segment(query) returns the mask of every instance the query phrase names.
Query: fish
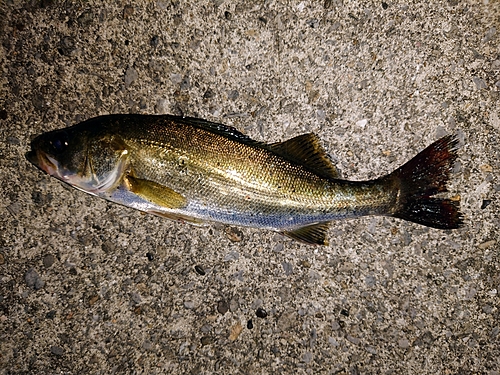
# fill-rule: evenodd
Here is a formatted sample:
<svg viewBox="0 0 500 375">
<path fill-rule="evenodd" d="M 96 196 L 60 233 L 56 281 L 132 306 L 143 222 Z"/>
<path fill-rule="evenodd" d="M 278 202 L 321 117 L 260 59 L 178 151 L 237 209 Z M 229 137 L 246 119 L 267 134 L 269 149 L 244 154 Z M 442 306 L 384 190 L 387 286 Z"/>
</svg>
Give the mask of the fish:
<svg viewBox="0 0 500 375">
<path fill-rule="evenodd" d="M 328 245 L 327 232 L 332 221 L 370 215 L 390 216 L 438 229 L 456 229 L 464 224 L 458 199 L 443 197 L 457 154 L 457 138 L 452 135 L 445 136 L 433 143 L 392 173 L 367 181 L 342 180 L 318 137 L 313 133 L 302 134 L 283 142 L 267 143 L 256 141 L 232 127 L 196 118 L 167 115 L 114 114 L 92 118 L 69 127 L 44 133 L 34 138 L 26 158 L 38 168 L 74 188 L 118 204 L 163 217 L 198 224 L 217 222 L 230 225 L 259 228 L 279 232 L 296 240 L 310 244 Z"/>
</svg>

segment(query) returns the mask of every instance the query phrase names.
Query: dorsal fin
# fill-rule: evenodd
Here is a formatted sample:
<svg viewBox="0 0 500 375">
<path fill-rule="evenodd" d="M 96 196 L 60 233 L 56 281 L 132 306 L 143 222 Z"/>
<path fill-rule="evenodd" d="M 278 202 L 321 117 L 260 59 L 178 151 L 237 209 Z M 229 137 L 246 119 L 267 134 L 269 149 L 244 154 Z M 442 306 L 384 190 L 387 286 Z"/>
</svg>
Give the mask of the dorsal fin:
<svg viewBox="0 0 500 375">
<path fill-rule="evenodd" d="M 268 145 L 269 149 L 290 161 L 303 166 L 312 172 L 324 178 L 333 179 L 340 178 L 336 168 L 332 163 L 330 159 L 321 145 L 318 137 L 313 132 L 295 137 L 283 142 Z"/>
<path fill-rule="evenodd" d="M 255 140 L 237 130 L 236 128 L 227 125 L 216 123 L 201 119 L 189 117 L 179 117 L 169 116 L 177 121 L 181 122 L 207 130 L 213 133 L 219 134 L 224 136 L 230 139 L 235 140 L 242 143 L 252 145 L 262 145 L 263 143 Z"/>
<path fill-rule="evenodd" d="M 324 245 L 328 245 L 328 242 L 326 238 L 326 234 L 329 227 L 329 222 L 323 222 L 314 224 L 299 228 L 292 231 L 286 231 L 282 233 L 287 236 L 300 241 L 310 244 Z"/>
</svg>

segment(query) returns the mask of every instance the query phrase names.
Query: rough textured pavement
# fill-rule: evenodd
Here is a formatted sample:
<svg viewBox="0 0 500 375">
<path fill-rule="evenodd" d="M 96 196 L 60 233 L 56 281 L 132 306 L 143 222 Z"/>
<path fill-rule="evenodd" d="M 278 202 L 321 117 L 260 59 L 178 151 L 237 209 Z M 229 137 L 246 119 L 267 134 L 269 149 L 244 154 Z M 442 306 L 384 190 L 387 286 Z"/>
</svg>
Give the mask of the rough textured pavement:
<svg viewBox="0 0 500 375">
<path fill-rule="evenodd" d="M 228 374 L 500 374 L 500 241 L 499 234 L 500 106 L 500 4 L 497 0 L 467 1 L 352 2 L 339 0 L 313 1 L 119 1 L 115 2 L 36 0 L 0 2 L 0 366 L 2 374 L 107 374 L 111 373 Z M 168 113 L 195 116 L 234 126 L 256 139 L 275 142 L 306 132 L 318 133 L 345 178 L 367 180 L 393 170 L 445 133 L 458 134 L 460 151 L 450 186 L 451 194 L 461 196 L 466 227 L 455 231 L 440 231 L 390 218 L 371 217 L 335 223 L 329 230 L 330 247 L 310 247 L 267 231 L 214 225 L 195 227 L 150 216 L 106 202 L 67 187 L 31 166 L 24 157 L 33 135 L 107 113 Z"/>
</svg>

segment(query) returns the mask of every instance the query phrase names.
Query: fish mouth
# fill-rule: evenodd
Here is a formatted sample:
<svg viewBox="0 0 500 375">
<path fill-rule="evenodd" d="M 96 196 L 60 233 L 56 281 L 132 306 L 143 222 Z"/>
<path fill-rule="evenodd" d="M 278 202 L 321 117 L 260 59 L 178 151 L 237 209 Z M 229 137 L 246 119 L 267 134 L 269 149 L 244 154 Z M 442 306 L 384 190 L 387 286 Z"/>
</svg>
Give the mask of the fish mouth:
<svg viewBox="0 0 500 375">
<path fill-rule="evenodd" d="M 33 150 L 31 150 L 25 154 L 26 159 L 31 163 L 38 167 L 39 167 L 39 160 L 37 152 Z"/>
<path fill-rule="evenodd" d="M 25 156 L 29 162 L 30 162 L 38 168 L 52 176 L 59 177 L 58 168 L 56 161 L 52 158 L 44 153 L 36 150 L 31 150 L 25 154 Z"/>
</svg>

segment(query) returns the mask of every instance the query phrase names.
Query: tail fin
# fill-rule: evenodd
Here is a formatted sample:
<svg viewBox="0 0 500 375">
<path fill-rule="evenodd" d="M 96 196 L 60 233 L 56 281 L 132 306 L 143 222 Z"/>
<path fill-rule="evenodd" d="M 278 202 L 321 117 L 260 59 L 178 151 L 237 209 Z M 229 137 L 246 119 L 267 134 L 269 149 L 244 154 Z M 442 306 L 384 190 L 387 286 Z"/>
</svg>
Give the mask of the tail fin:
<svg viewBox="0 0 500 375">
<path fill-rule="evenodd" d="M 457 229 L 463 224 L 463 217 L 459 210 L 459 202 L 448 199 L 431 197 L 438 193 L 447 191 L 446 185 L 453 164 L 457 157 L 456 148 L 458 141 L 454 136 L 446 136 L 432 144 L 422 151 L 412 159 L 392 173 L 390 177 L 399 179 L 400 185 L 400 195 L 398 207 L 392 216 L 400 218 L 427 226 L 440 229 Z"/>
</svg>

